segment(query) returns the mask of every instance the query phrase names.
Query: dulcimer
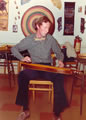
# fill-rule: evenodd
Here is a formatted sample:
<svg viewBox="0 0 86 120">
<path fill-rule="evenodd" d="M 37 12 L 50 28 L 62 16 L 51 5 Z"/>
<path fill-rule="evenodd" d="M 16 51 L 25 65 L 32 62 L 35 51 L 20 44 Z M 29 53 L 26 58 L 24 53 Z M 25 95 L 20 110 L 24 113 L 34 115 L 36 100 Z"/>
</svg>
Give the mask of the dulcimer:
<svg viewBox="0 0 86 120">
<path fill-rule="evenodd" d="M 22 66 L 27 68 L 35 70 L 44 71 L 50 72 L 63 74 L 72 75 L 73 71 L 73 70 L 69 68 L 66 68 L 62 67 L 64 68 L 59 67 L 46 65 L 38 64 L 34 64 L 26 62 L 20 62 L 20 68 Z"/>
</svg>

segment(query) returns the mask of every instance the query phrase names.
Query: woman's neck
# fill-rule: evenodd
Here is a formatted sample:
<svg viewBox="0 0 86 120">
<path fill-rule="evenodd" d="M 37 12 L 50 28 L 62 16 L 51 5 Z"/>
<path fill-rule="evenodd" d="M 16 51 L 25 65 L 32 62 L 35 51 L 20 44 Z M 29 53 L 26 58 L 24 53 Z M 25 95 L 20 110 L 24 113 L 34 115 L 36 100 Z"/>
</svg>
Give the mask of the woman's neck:
<svg viewBox="0 0 86 120">
<path fill-rule="evenodd" d="M 38 32 L 36 34 L 36 38 L 40 38 L 40 40 L 43 36 Z"/>
<path fill-rule="evenodd" d="M 45 36 L 42 36 L 38 34 L 36 34 L 35 40 L 45 40 Z"/>
</svg>

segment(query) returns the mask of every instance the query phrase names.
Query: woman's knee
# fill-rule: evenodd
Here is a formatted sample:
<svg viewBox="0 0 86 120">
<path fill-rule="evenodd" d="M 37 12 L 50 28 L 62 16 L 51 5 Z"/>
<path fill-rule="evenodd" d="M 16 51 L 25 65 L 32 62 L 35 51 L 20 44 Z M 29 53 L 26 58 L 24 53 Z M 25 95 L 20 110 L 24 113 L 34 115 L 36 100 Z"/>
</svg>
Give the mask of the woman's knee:
<svg viewBox="0 0 86 120">
<path fill-rule="evenodd" d="M 18 84 L 23 83 L 29 82 L 29 76 L 27 70 L 25 70 L 21 71 L 18 75 Z"/>
</svg>

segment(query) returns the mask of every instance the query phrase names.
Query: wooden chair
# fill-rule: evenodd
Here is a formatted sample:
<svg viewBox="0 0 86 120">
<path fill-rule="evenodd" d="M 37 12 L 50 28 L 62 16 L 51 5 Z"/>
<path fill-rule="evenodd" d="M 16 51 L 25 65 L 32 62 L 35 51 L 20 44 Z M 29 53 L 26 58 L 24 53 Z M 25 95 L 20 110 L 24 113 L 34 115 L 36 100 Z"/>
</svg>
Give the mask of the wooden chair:
<svg viewBox="0 0 86 120">
<path fill-rule="evenodd" d="M 74 61 L 66 62 L 65 61 L 64 65 L 66 68 L 77 69 L 78 63 L 77 65 L 77 60 Z"/>
<path fill-rule="evenodd" d="M 86 54 L 79 54 L 77 58 L 77 65 L 78 63 L 77 68 L 75 71 L 73 75 L 73 79 L 71 92 L 70 103 L 71 103 L 74 89 L 74 87 L 80 87 L 80 115 L 82 115 L 83 103 L 84 87 L 85 87 L 85 72 L 86 58 Z M 81 84 L 77 85 L 76 82 L 78 80 L 82 81 L 81 82 Z M 83 69 L 81 71 L 80 68 L 81 64 Z"/>
<path fill-rule="evenodd" d="M 62 48 L 62 51 L 64 55 L 64 62 L 63 60 L 64 64 L 64 65 L 66 68 L 77 69 L 77 62 L 76 58 L 71 57 L 69 58 L 68 58 L 66 50 L 66 48 Z"/>
<path fill-rule="evenodd" d="M 14 68 L 12 62 L 10 58 L 11 54 L 10 50 L 11 46 L 9 45 L 4 45 L 6 46 L 1 46 L 0 49 L 0 59 L 4 60 L 2 61 L 0 61 L 0 66 L 3 66 L 4 68 L 4 72 L 6 75 L 6 66 L 7 68 L 8 77 L 10 88 L 12 87 L 12 83 L 11 79 L 13 79 L 15 85 L 15 81 Z"/>
</svg>

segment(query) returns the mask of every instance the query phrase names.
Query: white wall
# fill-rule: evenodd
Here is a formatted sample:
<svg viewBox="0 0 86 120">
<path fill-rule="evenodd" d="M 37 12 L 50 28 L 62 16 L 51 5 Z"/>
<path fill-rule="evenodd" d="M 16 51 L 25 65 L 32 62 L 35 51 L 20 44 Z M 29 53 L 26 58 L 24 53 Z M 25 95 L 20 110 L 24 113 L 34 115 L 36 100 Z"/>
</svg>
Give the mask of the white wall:
<svg viewBox="0 0 86 120">
<path fill-rule="evenodd" d="M 79 35 L 82 39 L 82 43 L 81 43 L 82 45 L 81 52 L 86 52 L 86 29 L 85 31 L 82 35 L 82 33 L 80 33 L 80 21 L 81 17 L 86 19 L 86 15 L 84 13 L 85 6 L 86 4 L 86 0 L 61 0 L 62 2 L 62 8 L 60 9 L 56 8 L 52 3 L 51 0 L 30 0 L 27 4 L 21 5 L 21 0 L 16 0 L 17 6 L 18 4 L 18 9 L 16 9 L 14 2 L 14 0 L 9 0 L 9 16 L 8 20 L 9 22 L 8 27 L 8 31 L 0 31 L 0 44 L 15 44 L 19 42 L 19 41 L 25 37 L 22 32 L 21 27 L 21 20 L 24 13 L 27 9 L 33 6 L 37 5 L 41 5 L 46 7 L 51 10 L 55 18 L 55 23 L 56 25 L 55 30 L 53 34 L 53 36 L 57 39 L 60 44 L 64 44 L 64 42 L 69 41 L 72 45 L 74 44 L 74 40 L 75 36 Z M 76 2 L 75 5 L 75 21 L 74 36 L 64 36 L 63 33 L 63 29 L 60 31 L 59 33 L 57 29 L 58 24 L 57 26 L 57 21 L 58 17 L 62 17 L 62 28 L 63 28 L 64 28 L 64 2 Z M 16 12 L 20 11 L 20 19 L 17 20 L 16 23 L 18 26 L 18 32 L 16 33 L 12 32 L 12 27 L 14 24 L 14 20 L 18 13 Z M 80 13 L 78 13 L 78 7 L 79 7 L 82 6 L 82 12 Z"/>
</svg>

